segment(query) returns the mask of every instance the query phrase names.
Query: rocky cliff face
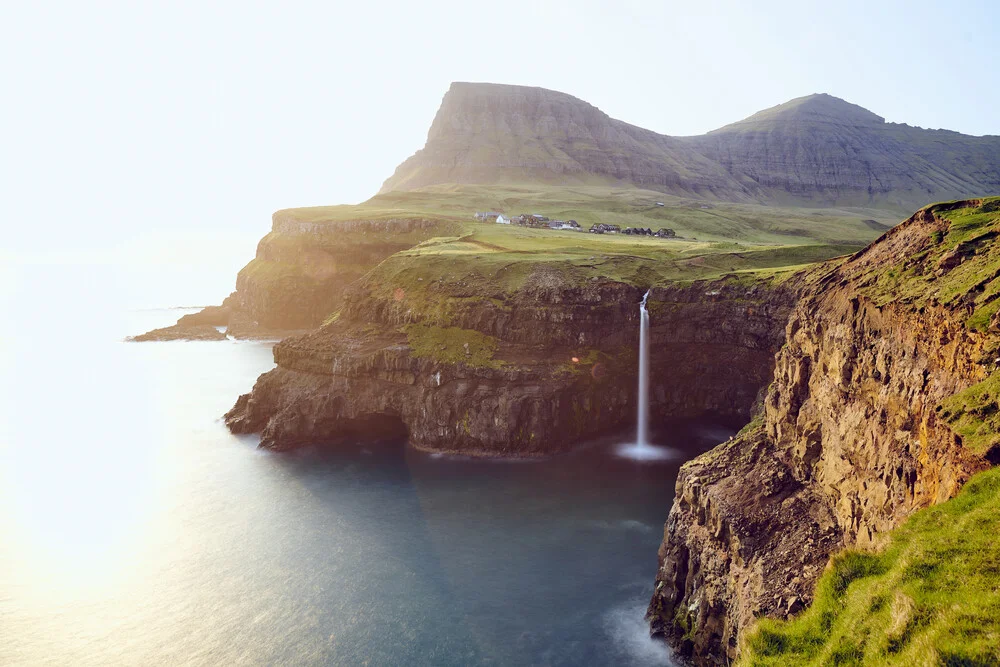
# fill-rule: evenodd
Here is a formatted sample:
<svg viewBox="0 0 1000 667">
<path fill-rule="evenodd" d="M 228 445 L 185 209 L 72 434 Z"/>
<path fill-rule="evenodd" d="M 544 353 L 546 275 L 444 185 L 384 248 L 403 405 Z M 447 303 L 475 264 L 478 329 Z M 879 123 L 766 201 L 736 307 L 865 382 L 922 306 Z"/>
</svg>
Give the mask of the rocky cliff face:
<svg viewBox="0 0 1000 667">
<path fill-rule="evenodd" d="M 183 317 L 173 326 L 148 332 L 130 339 L 135 341 L 224 339 L 226 335 L 214 330 L 215 326 L 226 326 L 226 334 L 241 338 L 278 338 L 318 327 L 342 306 L 344 292 L 348 287 L 384 259 L 429 238 L 454 232 L 454 224 L 415 217 L 346 220 L 332 223 L 325 219 L 321 223 L 310 218 L 311 208 L 278 211 L 273 215 L 272 230 L 258 244 L 256 255 L 237 275 L 236 290 L 218 307 L 210 306 L 200 313 Z"/>
<path fill-rule="evenodd" d="M 425 219 L 391 218 L 380 220 L 354 220 L 330 224 L 318 224 L 298 219 L 294 216 L 308 209 L 275 212 L 272 231 L 259 242 L 255 258 L 237 275 L 235 307 L 250 322 L 265 329 L 304 329 L 318 326 L 342 305 L 344 289 L 384 259 L 421 241 L 447 231 L 445 224 Z"/>
<path fill-rule="evenodd" d="M 350 294 L 338 320 L 309 335 L 284 340 L 274 349 L 278 368 L 260 378 L 250 394 L 242 396 L 226 419 L 233 432 L 262 432 L 262 447 L 285 449 L 308 443 L 334 442 L 340 437 L 407 434 L 411 443 L 422 448 L 475 455 L 530 456 L 557 451 L 609 429 L 625 427 L 634 421 L 639 302 L 642 289 L 607 281 L 583 287 L 559 285 L 523 290 L 505 303 L 486 298 L 460 301 L 444 326 L 416 318 L 407 298 L 380 299 L 362 286 Z M 650 299 L 652 356 L 652 413 L 662 418 L 709 413 L 745 420 L 758 393 L 771 377 L 774 353 L 783 340 L 784 324 L 795 298 L 795 283 L 719 281 L 653 289 Z"/>
<path fill-rule="evenodd" d="M 945 130 L 931 130 L 886 122 L 878 115 L 829 95 L 821 94 L 798 98 L 702 136 L 684 138 L 703 155 L 723 165 L 729 173 L 749 177 L 769 202 L 807 201 L 822 205 L 865 205 L 876 203 L 910 210 L 934 201 L 1000 191 L 1000 137 L 973 137 Z"/>
<path fill-rule="evenodd" d="M 406 190 L 438 183 L 518 183 L 545 182 L 565 184 L 623 182 L 663 191 L 702 196 L 716 196 L 735 201 L 751 199 L 742 184 L 717 163 L 705 158 L 682 141 L 612 119 L 595 107 L 569 95 L 540 88 L 491 84 L 453 83 L 431 127 L 425 147 L 402 164 L 383 186 L 381 191 Z"/>
<path fill-rule="evenodd" d="M 666 525 L 654 595 L 648 612 L 654 629 L 699 664 L 726 664 L 737 655 L 741 632 L 759 615 L 784 618 L 810 601 L 814 584 L 831 553 L 846 546 L 871 546 L 916 510 L 951 498 L 970 475 L 989 465 L 982 454 L 969 449 L 941 418 L 936 407 L 945 399 L 985 379 L 996 367 L 996 342 L 990 333 L 972 330 L 967 321 L 997 273 L 991 269 L 980 281 L 968 279 L 987 265 L 987 255 L 969 249 L 966 262 L 950 260 L 949 240 L 969 233 L 946 221 L 947 207 L 921 212 L 839 267 L 829 268 L 792 313 L 762 414 L 735 439 L 685 465 L 678 480 L 676 500 Z"/>
<path fill-rule="evenodd" d="M 399 166 L 383 186 L 382 193 L 444 183 L 508 184 L 513 183 L 626 183 L 673 194 L 731 201 L 828 206 L 879 206 L 910 211 L 933 201 L 1000 191 L 1000 137 L 973 137 L 944 130 L 927 130 L 888 122 L 867 110 L 828 95 L 813 95 L 793 100 L 710 133 L 694 137 L 668 137 L 612 119 L 598 109 L 572 96 L 539 88 L 475 83 L 456 83 L 451 86 L 430 129 L 425 147 Z"/>
</svg>

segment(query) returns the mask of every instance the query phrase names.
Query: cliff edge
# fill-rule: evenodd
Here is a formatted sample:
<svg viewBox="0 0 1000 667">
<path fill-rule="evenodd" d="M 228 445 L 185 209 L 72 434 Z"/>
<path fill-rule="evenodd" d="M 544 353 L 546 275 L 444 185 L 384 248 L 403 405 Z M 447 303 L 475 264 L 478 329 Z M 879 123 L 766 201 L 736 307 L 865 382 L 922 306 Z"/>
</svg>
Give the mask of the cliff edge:
<svg viewBox="0 0 1000 667">
<path fill-rule="evenodd" d="M 786 343 L 777 356 L 774 379 L 760 415 L 734 439 L 683 466 L 659 555 L 660 563 L 649 611 L 652 628 L 698 665 L 723 665 L 738 657 L 743 635 L 757 617 L 782 618 L 794 615 L 812 600 L 815 584 L 833 553 L 847 547 L 874 549 L 885 543 L 886 534 L 915 512 L 954 497 L 970 477 L 999 460 L 1000 440 L 982 428 L 988 405 L 948 411 L 940 406 L 994 376 L 1000 367 L 997 313 L 1000 308 L 1000 248 L 993 242 L 1000 231 L 999 199 L 954 202 L 925 208 L 844 263 L 827 268 L 815 291 L 797 304 L 786 328 Z"/>
</svg>

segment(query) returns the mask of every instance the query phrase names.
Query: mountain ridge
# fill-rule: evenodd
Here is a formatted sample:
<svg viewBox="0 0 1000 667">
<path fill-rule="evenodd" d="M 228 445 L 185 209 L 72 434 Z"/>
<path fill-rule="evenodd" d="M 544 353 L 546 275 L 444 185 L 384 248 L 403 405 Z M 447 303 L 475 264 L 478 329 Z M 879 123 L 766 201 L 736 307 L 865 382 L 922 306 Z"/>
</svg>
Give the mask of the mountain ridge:
<svg viewBox="0 0 1000 667">
<path fill-rule="evenodd" d="M 634 185 L 670 194 L 722 201 L 831 206 L 874 206 L 910 210 L 933 201 L 1000 192 L 1000 136 L 975 137 L 948 130 L 930 130 L 892 122 L 860 106 L 825 93 L 801 96 L 699 136 L 668 136 L 615 119 L 594 106 L 568 94 L 537 87 L 457 82 L 451 85 L 430 128 L 425 146 L 403 162 L 383 184 L 380 193 L 447 183 L 472 184 L 544 183 L 565 185 L 594 184 Z"/>
</svg>

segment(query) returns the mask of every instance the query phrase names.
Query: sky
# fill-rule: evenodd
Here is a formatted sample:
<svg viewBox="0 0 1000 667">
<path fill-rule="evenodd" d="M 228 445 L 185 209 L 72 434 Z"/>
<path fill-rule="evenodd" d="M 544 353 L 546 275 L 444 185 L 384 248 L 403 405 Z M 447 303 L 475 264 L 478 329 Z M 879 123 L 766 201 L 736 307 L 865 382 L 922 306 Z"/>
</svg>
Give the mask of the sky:
<svg viewBox="0 0 1000 667">
<path fill-rule="evenodd" d="M 1000 43 L 990 31 L 1000 23 L 1000 5 L 994 2 L 846 1 L 826 3 L 730 0 L 575 2 L 274 2 L 39 2 L 0 3 L 0 120 L 4 132 L 0 177 L 7 254 L 59 256 L 85 249 L 147 257 L 152 253 L 210 255 L 209 241 L 235 248 L 248 260 L 255 240 L 268 231 L 272 211 L 285 207 L 361 202 L 374 194 L 399 163 L 420 148 L 442 97 L 453 80 L 544 86 L 580 97 L 617 118 L 666 134 L 683 135 L 705 132 L 797 96 L 827 91 L 894 121 L 973 134 L 1000 134 Z"/>
</svg>

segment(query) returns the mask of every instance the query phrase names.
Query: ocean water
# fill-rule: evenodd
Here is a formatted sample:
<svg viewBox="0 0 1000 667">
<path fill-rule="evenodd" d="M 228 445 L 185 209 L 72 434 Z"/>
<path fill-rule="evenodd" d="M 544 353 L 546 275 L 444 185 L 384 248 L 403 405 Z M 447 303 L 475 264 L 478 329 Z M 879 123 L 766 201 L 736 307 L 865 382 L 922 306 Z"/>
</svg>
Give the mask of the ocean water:
<svg viewBox="0 0 1000 667">
<path fill-rule="evenodd" d="M 617 456 L 617 446 L 635 434 L 595 442 L 564 455 L 530 463 L 469 460 L 421 454 L 400 442 L 278 454 L 259 451 L 255 437 L 233 437 L 219 418 L 272 362 L 269 342 L 121 343 L 122 336 L 170 323 L 186 310 L 138 308 L 134 269 L 91 265 L 82 279 L 76 265 L 8 269 L 0 296 L 6 318 L 0 344 L 0 665 L 273 665 L 671 665 L 666 647 L 650 639 L 643 617 L 655 574 L 657 550 L 680 462 L 732 434 L 719 424 L 686 421 L 653 435 L 653 442 L 675 449 L 676 456 L 642 463 Z"/>
</svg>

